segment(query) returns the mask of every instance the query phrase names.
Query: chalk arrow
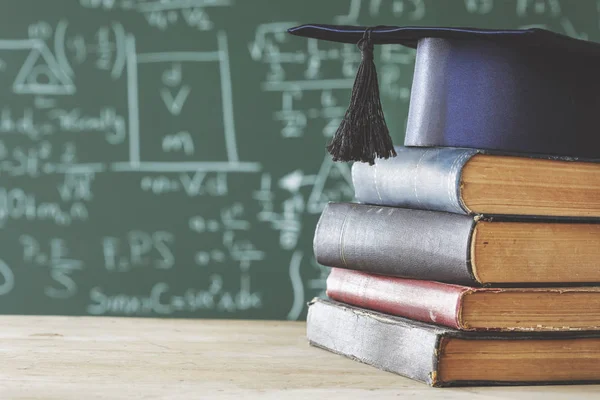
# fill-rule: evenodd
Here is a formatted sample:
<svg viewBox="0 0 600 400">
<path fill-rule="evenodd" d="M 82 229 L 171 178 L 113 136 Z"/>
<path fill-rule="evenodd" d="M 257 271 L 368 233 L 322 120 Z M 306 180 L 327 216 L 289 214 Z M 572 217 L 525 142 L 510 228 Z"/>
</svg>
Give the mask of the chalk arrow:
<svg viewBox="0 0 600 400">
<path fill-rule="evenodd" d="M 279 180 L 279 186 L 293 193 L 298 191 L 301 186 L 312 184 L 315 182 L 316 177 L 313 175 L 304 176 L 303 172 L 300 170 L 296 170 L 286 175 Z"/>
<path fill-rule="evenodd" d="M 167 88 L 163 88 L 160 93 L 165 105 L 169 111 L 173 115 L 179 115 L 186 100 L 191 90 L 189 86 L 185 85 L 180 88 L 175 98 Z"/>
</svg>

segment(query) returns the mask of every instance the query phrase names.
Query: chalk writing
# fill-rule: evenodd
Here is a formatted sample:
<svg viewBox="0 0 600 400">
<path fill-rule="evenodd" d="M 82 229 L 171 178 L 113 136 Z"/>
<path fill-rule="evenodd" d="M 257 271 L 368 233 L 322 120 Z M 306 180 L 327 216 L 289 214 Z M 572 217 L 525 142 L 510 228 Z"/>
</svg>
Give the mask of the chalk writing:
<svg viewBox="0 0 600 400">
<path fill-rule="evenodd" d="M 0 263 L 0 312 L 25 312 L 137 316 L 302 318 L 308 299 L 325 295 L 327 268 L 316 263 L 312 249 L 314 229 L 323 207 L 331 201 L 352 201 L 354 194 L 349 163 L 334 163 L 325 149 L 345 114 L 361 56 L 356 44 L 300 38 L 287 34 L 288 28 L 309 22 L 361 25 L 444 25 L 503 26 L 507 28 L 543 27 L 583 39 L 600 37 L 600 2 L 593 0 L 580 0 L 576 7 L 565 0 L 457 0 L 449 3 L 432 0 L 359 0 L 284 2 L 261 0 L 59 0 L 49 1 L 21 0 L 0 7 L 12 22 L 0 27 L 0 146 Z M 400 144 L 408 113 L 416 49 L 392 44 L 377 46 L 374 53 L 385 116 L 396 143 Z"/>
</svg>

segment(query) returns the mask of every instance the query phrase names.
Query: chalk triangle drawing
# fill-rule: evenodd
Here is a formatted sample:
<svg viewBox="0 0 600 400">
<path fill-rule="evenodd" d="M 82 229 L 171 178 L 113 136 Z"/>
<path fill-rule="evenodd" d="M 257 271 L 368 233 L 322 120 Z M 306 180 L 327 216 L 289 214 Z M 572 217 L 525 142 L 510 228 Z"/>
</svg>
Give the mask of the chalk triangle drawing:
<svg viewBox="0 0 600 400">
<path fill-rule="evenodd" d="M 313 214 L 317 214 L 321 213 L 327 203 L 331 201 L 346 201 L 352 198 L 354 191 L 349 164 L 344 162 L 334 162 L 328 154 L 324 159 L 316 178 L 315 182 L 307 203 L 307 211 Z"/>
<path fill-rule="evenodd" d="M 49 95 L 67 95 L 75 93 L 75 87 L 72 81 L 59 65 L 54 57 L 45 44 L 40 42 L 33 47 L 18 73 L 13 84 L 13 93 L 20 94 Z"/>
</svg>

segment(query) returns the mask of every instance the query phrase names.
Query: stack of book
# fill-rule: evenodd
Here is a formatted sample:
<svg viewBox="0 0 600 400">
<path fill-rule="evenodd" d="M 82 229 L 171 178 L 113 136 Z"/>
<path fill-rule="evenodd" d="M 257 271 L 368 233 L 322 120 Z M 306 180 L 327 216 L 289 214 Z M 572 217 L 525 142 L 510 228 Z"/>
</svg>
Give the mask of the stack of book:
<svg viewBox="0 0 600 400">
<path fill-rule="evenodd" d="M 420 38 L 405 146 L 395 146 L 396 157 L 376 159 L 374 163 L 357 162 L 351 167 L 356 201 L 327 204 L 316 226 L 313 245 L 317 262 L 331 268 L 327 283 L 327 298 L 311 301 L 307 321 L 307 337 L 311 344 L 371 365 L 436 386 L 490 384 L 586 383 L 600 381 L 600 162 L 589 156 L 600 155 L 600 148 L 590 149 L 590 145 L 598 141 L 600 124 L 590 127 L 590 114 L 550 115 L 551 125 L 566 119 L 575 132 L 559 132 L 539 119 L 550 137 L 560 138 L 550 142 L 521 111 L 529 106 L 514 96 L 512 104 L 500 104 L 503 123 L 485 97 L 504 96 L 503 89 L 528 97 L 532 90 L 558 96 L 538 82 L 529 86 L 516 79 L 507 81 L 508 88 L 496 83 L 486 86 L 476 79 L 496 80 L 503 69 L 522 68 L 517 63 L 496 71 L 487 63 L 477 64 L 478 52 L 494 53 L 497 43 L 485 43 L 467 59 L 438 62 L 428 49 L 435 46 L 444 56 L 458 52 L 465 42 L 430 42 Z M 306 35 L 322 39 L 335 30 L 330 39 L 350 42 L 358 28 L 310 25 Z M 465 82 L 452 82 L 453 70 L 441 75 L 433 70 L 467 60 L 458 70 L 481 68 L 482 73 Z M 600 87 L 594 83 L 596 94 L 573 92 L 567 102 L 593 101 L 600 105 Z M 444 114 L 459 109 L 452 101 L 458 94 L 462 95 L 463 117 Z M 394 43 L 391 26 L 381 30 L 380 43 Z M 552 96 L 527 109 L 534 119 L 540 103 L 552 104 Z M 563 85 L 550 80 L 554 73 L 546 71 L 547 87 Z M 486 127 L 485 117 L 504 125 Z M 437 89 L 447 91 L 436 98 L 431 98 Z M 462 129 L 464 136 L 455 136 L 452 129 Z M 408 38 L 415 43 L 418 31 Z M 529 130 L 519 131 L 521 121 Z"/>
<path fill-rule="evenodd" d="M 332 301 L 314 300 L 308 319 L 308 339 L 315 345 L 433 385 L 478 383 L 594 381 L 600 377 L 600 331 L 600 293 L 600 252 L 600 224 L 591 218 L 600 216 L 600 164 L 509 156 L 490 155 L 469 149 L 441 148 L 397 148 L 398 157 L 377 161 L 374 166 L 358 162 L 351 166 L 357 203 L 328 203 L 318 222 L 314 239 L 316 261 L 332 268 L 327 281 L 327 295 Z"/>
</svg>

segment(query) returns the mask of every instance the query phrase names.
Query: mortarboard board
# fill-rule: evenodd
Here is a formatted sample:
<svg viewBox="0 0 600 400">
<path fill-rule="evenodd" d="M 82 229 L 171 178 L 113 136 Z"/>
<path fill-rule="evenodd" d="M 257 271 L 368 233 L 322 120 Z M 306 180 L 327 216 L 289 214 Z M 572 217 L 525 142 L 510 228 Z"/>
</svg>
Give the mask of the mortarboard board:
<svg viewBox="0 0 600 400">
<path fill-rule="evenodd" d="M 356 43 L 363 55 L 354 85 L 350 105 L 340 126 L 327 148 L 335 161 L 361 161 L 373 164 L 375 158 L 387 158 L 396 155 L 382 114 L 373 55 L 373 45 L 400 44 L 417 50 L 404 146 L 434 147 L 439 146 L 465 147 L 515 153 L 533 153 L 580 158 L 600 158 L 600 44 L 577 39 L 542 29 L 501 30 L 466 28 L 377 26 L 371 27 L 313 24 L 291 28 L 287 31 L 294 35 L 342 43 Z"/>
</svg>

